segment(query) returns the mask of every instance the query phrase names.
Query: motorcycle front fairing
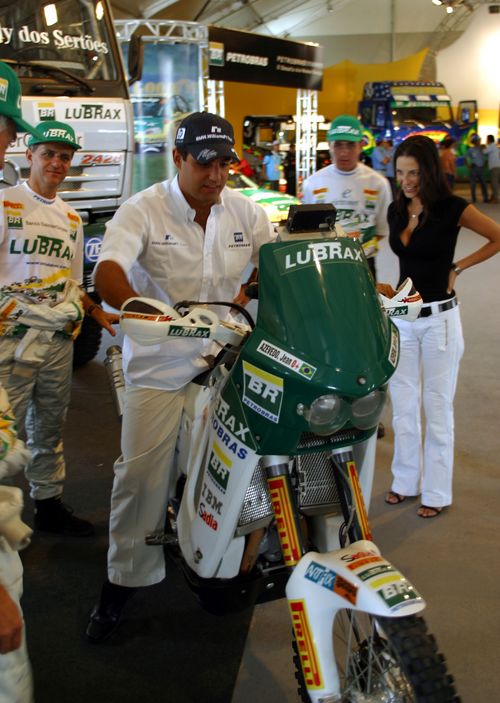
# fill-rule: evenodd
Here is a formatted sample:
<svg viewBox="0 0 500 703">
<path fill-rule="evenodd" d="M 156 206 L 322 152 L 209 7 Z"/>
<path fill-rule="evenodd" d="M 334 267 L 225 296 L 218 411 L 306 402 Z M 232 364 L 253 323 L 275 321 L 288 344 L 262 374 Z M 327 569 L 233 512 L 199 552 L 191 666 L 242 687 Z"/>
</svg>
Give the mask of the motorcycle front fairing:
<svg viewBox="0 0 500 703">
<path fill-rule="evenodd" d="M 297 409 L 309 406 L 319 397 L 335 394 L 342 399 L 345 421 L 340 431 L 324 438 L 324 446 L 315 451 L 373 440 L 379 415 L 362 429 L 353 425 L 349 409 L 351 402 L 369 395 L 384 385 L 395 369 L 398 357 L 398 333 L 382 309 L 360 244 L 348 238 L 329 237 L 295 242 L 280 242 L 262 246 L 260 255 L 259 306 L 257 325 L 245 344 L 211 412 L 207 453 L 195 476 L 190 477 L 191 490 L 185 492 L 179 523 L 179 533 L 191 539 L 181 539 L 181 548 L 188 565 L 202 577 L 232 577 L 237 575 L 245 538 L 234 536 L 244 499 L 260 455 L 277 454 L 290 456 L 310 451 L 301 447 L 301 437 L 310 432 L 308 421 Z M 373 465 L 373 448 L 367 453 Z M 367 493 L 371 485 L 371 475 L 367 481 Z"/>
<path fill-rule="evenodd" d="M 259 454 L 302 454 L 301 435 L 315 431 L 308 418 L 308 411 L 319 398 L 337 399 L 342 407 L 339 428 L 345 433 L 326 439 L 329 430 L 323 432 L 326 446 L 363 442 L 376 431 L 379 414 L 356 421 L 356 410 L 362 399 L 383 390 L 396 367 L 399 355 L 399 338 L 397 330 L 382 308 L 361 245 L 348 237 L 323 237 L 268 244 L 261 248 L 259 270 L 259 308 L 256 328 L 247 340 L 231 378 L 242 399 L 249 427 L 256 441 Z"/>
</svg>

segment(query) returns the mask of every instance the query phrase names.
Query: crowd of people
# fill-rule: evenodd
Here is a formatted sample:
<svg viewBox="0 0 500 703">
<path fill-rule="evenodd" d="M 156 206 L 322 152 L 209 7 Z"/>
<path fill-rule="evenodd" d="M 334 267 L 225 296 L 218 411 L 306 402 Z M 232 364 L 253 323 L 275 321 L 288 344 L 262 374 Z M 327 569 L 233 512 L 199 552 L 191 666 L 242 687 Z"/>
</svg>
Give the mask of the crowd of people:
<svg viewBox="0 0 500 703">
<path fill-rule="evenodd" d="M 361 162 L 363 128 L 355 116 L 342 115 L 332 121 L 327 137 L 332 161 L 303 182 L 303 203 L 331 203 L 337 208 L 337 219 L 347 235 L 360 240 L 376 282 L 375 258 L 382 238 L 386 237 L 399 262 L 399 283 L 411 276 L 424 301 L 420 317 L 413 323 L 397 320 L 400 337 L 400 362 L 390 383 L 394 431 L 393 482 L 385 501 L 393 506 L 412 496 L 420 496 L 419 517 L 434 518 L 452 503 L 453 447 L 453 403 L 460 361 L 464 347 L 457 294 L 459 275 L 500 251 L 500 226 L 463 198 L 452 194 L 451 143 L 439 150 L 429 137 L 415 135 L 395 147 L 387 140 L 381 140 L 372 154 L 372 168 Z M 62 433 L 70 395 L 73 341 L 85 314 L 92 317 L 113 336 L 116 319 L 82 291 L 82 223 L 79 214 L 56 195 L 80 146 L 71 125 L 52 121 L 34 127 L 23 122 L 19 106 L 20 87 L 15 72 L 0 62 L 0 77 L 9 84 L 7 100 L 0 104 L 0 165 L 18 127 L 30 133 L 26 155 L 30 168 L 27 181 L 0 192 L 3 213 L 0 225 L 0 384 L 0 478 L 24 468 L 35 504 L 35 529 L 77 537 L 91 537 L 94 527 L 62 503 L 65 468 Z M 127 299 L 142 295 L 169 304 L 181 299 L 204 300 L 237 299 L 245 267 L 258 265 L 259 248 L 277 236 L 262 207 L 226 186 L 229 171 L 238 161 L 232 124 L 218 115 L 205 112 L 187 115 L 177 127 L 173 155 L 177 176 L 137 193 L 120 207 L 108 224 L 94 279 L 102 300 L 117 311 Z M 205 339 L 170 350 L 169 346 L 141 347 L 126 337 L 123 348 L 125 387 L 120 456 L 115 462 L 110 514 L 107 577 L 86 628 L 86 638 L 97 644 L 114 633 L 129 597 L 139 588 L 160 582 L 166 576 L 162 552 L 145 547 L 144 532 L 162 528 L 173 477 L 171 468 L 187 383 L 207 367 Z M 29 703 L 33 697 L 20 608 L 21 574 L 19 557 L 0 533 L 0 699 Z M 482 170 L 488 159 L 494 202 L 498 202 L 498 147 L 481 149 L 477 138 L 467 153 L 473 202 L 478 182 L 485 201 L 489 200 Z M 487 241 L 457 261 L 454 249 L 462 226 L 476 233 Z M 277 143 L 262 164 L 262 177 L 275 185 L 282 165 Z M 289 148 L 287 169 L 295 174 L 295 149 Z M 379 280 L 379 290 L 392 298 L 393 288 Z M 420 424 L 421 406 L 425 412 L 425 432 Z M 42 250 L 41 237 L 52 242 Z"/>
</svg>

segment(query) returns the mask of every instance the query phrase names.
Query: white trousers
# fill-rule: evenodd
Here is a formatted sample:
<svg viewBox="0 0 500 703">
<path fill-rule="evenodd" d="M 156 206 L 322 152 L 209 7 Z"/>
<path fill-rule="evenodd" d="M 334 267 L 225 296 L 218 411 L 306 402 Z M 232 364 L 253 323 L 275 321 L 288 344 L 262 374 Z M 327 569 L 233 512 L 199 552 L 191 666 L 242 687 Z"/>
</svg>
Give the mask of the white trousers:
<svg viewBox="0 0 500 703">
<path fill-rule="evenodd" d="M 393 408 L 394 452 L 392 467 L 393 478 L 392 491 L 407 496 L 421 495 L 421 504 L 432 507 L 443 507 L 452 504 L 452 483 L 454 444 L 454 417 L 453 404 L 460 362 L 464 347 L 460 315 L 458 306 L 450 310 L 418 319 L 412 323 L 395 319 L 400 333 L 400 357 L 397 369 L 390 381 L 390 391 Z M 425 418 L 425 432 L 422 438 L 421 413 L 422 407 Z"/>
<path fill-rule="evenodd" d="M 148 586 L 160 582 L 165 576 L 165 566 L 162 546 L 146 546 L 145 538 L 148 533 L 164 529 L 168 499 L 175 489 L 175 477 L 172 470 L 173 459 L 183 406 L 185 389 L 170 391 L 134 387 L 127 384 L 124 396 L 124 408 L 122 422 L 121 446 L 122 454 L 114 464 L 114 480 L 111 499 L 110 528 L 108 559 L 108 578 L 112 583 L 130 587 Z"/>
<path fill-rule="evenodd" d="M 27 654 L 25 634 L 24 631 L 21 646 L 16 650 L 7 654 L 0 654 L 0 703 L 31 703 L 33 699 L 32 694 L 32 679 L 30 663 Z M 22 593 L 22 565 L 18 553 L 13 551 L 2 537 L 0 537 L 0 581 L 21 611 L 20 600 Z"/>
<path fill-rule="evenodd" d="M 19 340 L 3 336 L 0 341 L 0 382 L 7 392 L 16 420 L 20 437 L 26 436 L 26 443 L 32 454 L 32 460 L 25 472 L 31 488 L 30 494 L 32 498 L 41 500 L 61 495 L 66 473 L 63 445 L 62 432 L 70 400 L 72 376 L 73 341 L 69 338 L 56 334 L 48 347 L 44 361 L 40 365 L 23 364 L 22 366 L 16 365 L 14 356 Z"/>
</svg>

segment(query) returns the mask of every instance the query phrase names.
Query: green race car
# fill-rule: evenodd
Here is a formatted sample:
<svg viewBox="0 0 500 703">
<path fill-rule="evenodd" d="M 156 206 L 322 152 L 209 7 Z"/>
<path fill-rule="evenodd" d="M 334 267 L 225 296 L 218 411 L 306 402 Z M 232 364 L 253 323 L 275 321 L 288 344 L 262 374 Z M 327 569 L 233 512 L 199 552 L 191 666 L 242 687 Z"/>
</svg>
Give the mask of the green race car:
<svg viewBox="0 0 500 703">
<path fill-rule="evenodd" d="M 275 224 L 287 218 L 289 207 L 294 204 L 300 204 L 301 200 L 291 195 L 262 188 L 249 177 L 235 171 L 231 171 L 228 178 L 227 186 L 239 191 L 247 197 L 260 204 L 265 210 L 271 222 Z"/>
</svg>

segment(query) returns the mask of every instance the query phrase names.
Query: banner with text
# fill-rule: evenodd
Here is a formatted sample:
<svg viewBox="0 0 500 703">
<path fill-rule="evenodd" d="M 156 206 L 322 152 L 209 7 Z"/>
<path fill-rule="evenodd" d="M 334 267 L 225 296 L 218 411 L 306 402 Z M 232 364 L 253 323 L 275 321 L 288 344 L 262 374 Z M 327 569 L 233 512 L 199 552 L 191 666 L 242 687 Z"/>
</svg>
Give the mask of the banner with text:
<svg viewBox="0 0 500 703">
<path fill-rule="evenodd" d="M 209 26 L 209 78 L 214 80 L 240 82 L 315 90 L 321 90 L 323 73 L 322 46 L 297 42 L 239 31 Z"/>
</svg>

